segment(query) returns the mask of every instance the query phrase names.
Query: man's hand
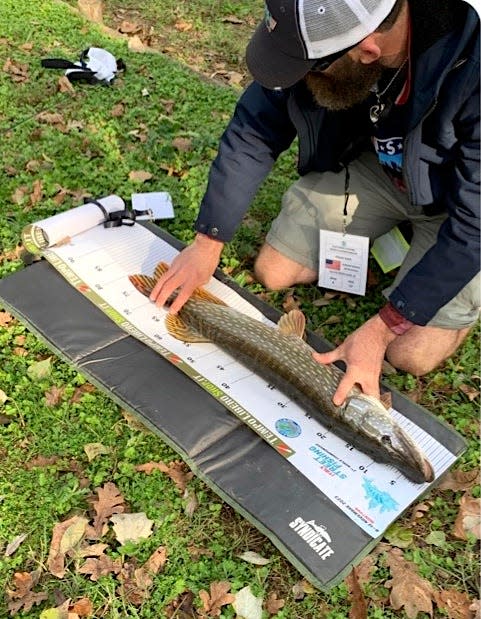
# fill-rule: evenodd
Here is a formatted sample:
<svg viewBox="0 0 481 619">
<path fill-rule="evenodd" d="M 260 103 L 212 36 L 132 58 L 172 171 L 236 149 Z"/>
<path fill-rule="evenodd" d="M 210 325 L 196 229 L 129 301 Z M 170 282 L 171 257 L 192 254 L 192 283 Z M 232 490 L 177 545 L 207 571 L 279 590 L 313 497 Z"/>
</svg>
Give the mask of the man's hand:
<svg viewBox="0 0 481 619">
<path fill-rule="evenodd" d="M 390 343 L 397 337 L 387 326 L 377 314 L 347 337 L 342 344 L 332 351 L 325 353 L 314 353 L 314 359 L 321 363 L 330 363 L 340 360 L 344 361 L 347 366 L 346 374 L 341 380 L 333 397 L 333 403 L 339 407 L 345 400 L 349 391 L 355 384 L 359 385 L 365 394 L 380 397 L 379 383 L 385 351 Z"/>
<path fill-rule="evenodd" d="M 197 287 L 206 284 L 218 265 L 223 246 L 223 243 L 202 234 L 198 233 L 193 243 L 184 249 L 173 261 L 168 271 L 159 279 L 150 295 L 150 300 L 155 302 L 157 306 L 162 307 L 175 290 L 179 290 L 178 294 L 169 309 L 170 313 L 174 314 L 178 312 Z"/>
</svg>

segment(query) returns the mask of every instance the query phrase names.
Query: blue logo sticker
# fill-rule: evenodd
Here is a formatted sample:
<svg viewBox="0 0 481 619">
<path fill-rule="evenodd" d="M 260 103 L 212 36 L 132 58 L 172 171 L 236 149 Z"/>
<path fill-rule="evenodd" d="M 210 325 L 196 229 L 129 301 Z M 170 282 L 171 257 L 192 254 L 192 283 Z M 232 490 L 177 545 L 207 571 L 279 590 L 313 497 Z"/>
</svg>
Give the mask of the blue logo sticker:
<svg viewBox="0 0 481 619">
<path fill-rule="evenodd" d="M 277 420 L 275 425 L 276 429 L 281 435 L 285 437 L 292 438 L 298 437 L 301 433 L 301 428 L 299 424 L 293 420 L 286 418 L 281 419 Z"/>
<path fill-rule="evenodd" d="M 373 479 L 364 478 L 363 482 L 363 486 L 365 493 L 365 499 L 369 501 L 368 505 L 369 509 L 379 509 L 381 513 L 392 511 L 395 511 L 399 506 L 398 502 L 388 493 L 379 489 L 374 483 Z"/>
</svg>

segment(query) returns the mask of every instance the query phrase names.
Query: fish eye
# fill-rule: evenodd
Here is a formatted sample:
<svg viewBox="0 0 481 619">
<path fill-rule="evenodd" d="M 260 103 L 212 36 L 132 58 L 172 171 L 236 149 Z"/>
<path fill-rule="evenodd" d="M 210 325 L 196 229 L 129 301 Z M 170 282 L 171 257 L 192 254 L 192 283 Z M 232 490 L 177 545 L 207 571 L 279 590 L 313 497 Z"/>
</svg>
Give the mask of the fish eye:
<svg viewBox="0 0 481 619">
<path fill-rule="evenodd" d="M 381 437 L 381 442 L 385 444 L 391 444 L 391 437 L 388 435 L 384 435 L 382 436 Z"/>
</svg>

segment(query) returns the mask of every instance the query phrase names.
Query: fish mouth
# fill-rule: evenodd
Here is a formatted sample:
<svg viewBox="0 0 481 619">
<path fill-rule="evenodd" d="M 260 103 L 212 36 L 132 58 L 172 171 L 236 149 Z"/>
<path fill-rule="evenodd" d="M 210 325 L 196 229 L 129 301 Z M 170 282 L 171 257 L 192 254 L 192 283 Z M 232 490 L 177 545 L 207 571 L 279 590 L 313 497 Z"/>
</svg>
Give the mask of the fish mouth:
<svg viewBox="0 0 481 619">
<path fill-rule="evenodd" d="M 413 441 L 408 434 L 399 427 L 395 429 L 396 445 L 392 446 L 397 461 L 397 465 L 410 480 L 418 484 L 432 482 L 434 479 L 434 471 L 430 462 Z"/>
</svg>

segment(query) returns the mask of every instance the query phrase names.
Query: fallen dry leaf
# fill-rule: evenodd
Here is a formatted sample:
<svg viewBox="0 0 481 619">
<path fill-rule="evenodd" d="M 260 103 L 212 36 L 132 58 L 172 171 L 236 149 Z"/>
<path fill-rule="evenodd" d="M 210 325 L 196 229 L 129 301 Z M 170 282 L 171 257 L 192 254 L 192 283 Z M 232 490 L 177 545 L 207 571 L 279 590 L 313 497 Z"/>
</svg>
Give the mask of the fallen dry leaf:
<svg viewBox="0 0 481 619">
<path fill-rule="evenodd" d="M 454 525 L 453 534 L 457 538 L 466 540 L 468 533 L 472 535 L 477 539 L 481 539 L 481 514 L 480 516 L 481 499 L 472 497 L 467 492 L 461 497 L 460 504 L 460 508 Z"/>
<path fill-rule="evenodd" d="M 203 604 L 203 610 L 204 616 L 211 617 L 215 617 L 221 615 L 221 607 L 228 604 L 232 604 L 235 598 L 232 594 L 229 593 L 231 585 L 228 581 L 215 581 L 210 584 L 210 593 L 204 590 L 199 591 L 199 595 Z"/>
<path fill-rule="evenodd" d="M 356 567 L 356 574 L 358 582 L 361 587 L 365 584 L 369 583 L 374 572 L 376 568 L 376 557 L 374 552 L 365 557 Z"/>
<path fill-rule="evenodd" d="M 96 489 L 98 499 L 90 501 L 96 513 L 92 526 L 94 538 L 89 532 L 89 539 L 98 539 L 102 536 L 104 527 L 113 514 L 123 513 L 125 509 L 124 501 L 123 497 L 117 487 L 112 482 L 108 482 L 103 486 Z"/>
<path fill-rule="evenodd" d="M 130 564 L 125 563 L 119 576 L 122 586 L 121 593 L 129 602 L 135 605 L 141 605 L 149 596 L 149 591 L 153 584 L 153 576 L 163 569 L 167 558 L 166 548 L 161 546 L 153 553 L 142 567 L 138 568 Z"/>
<path fill-rule="evenodd" d="M 131 51 L 140 53 L 144 52 L 149 49 L 148 45 L 144 44 L 144 43 L 140 37 L 136 34 L 131 37 L 129 37 L 128 42 L 128 49 Z"/>
<path fill-rule="evenodd" d="M 249 584 L 235 594 L 232 605 L 238 616 L 244 619 L 262 619 L 262 613 L 263 597 L 257 597 L 253 594 Z"/>
<path fill-rule="evenodd" d="M 78 0 L 77 5 L 80 11 L 87 19 L 96 23 L 103 23 L 103 4 L 102 0 Z"/>
<path fill-rule="evenodd" d="M 125 109 L 125 105 L 121 102 L 117 104 L 111 109 L 111 116 L 115 117 L 119 117 L 123 116 Z"/>
<path fill-rule="evenodd" d="M 58 80 L 57 84 L 57 88 L 59 92 L 64 93 L 74 94 L 75 90 L 72 84 L 68 78 L 67 76 L 63 75 Z"/>
<path fill-rule="evenodd" d="M 9 312 L 1 310 L 0 313 L 0 327 L 3 327 L 8 325 L 13 319 L 12 315 Z"/>
<path fill-rule="evenodd" d="M 88 558 L 84 564 L 78 568 L 77 572 L 83 574 L 89 575 L 91 580 L 95 582 L 102 576 L 107 575 L 112 573 L 116 574 L 120 573 L 122 566 L 120 557 L 114 560 L 110 557 L 106 555 L 100 555 L 99 558 Z"/>
<path fill-rule="evenodd" d="M 93 544 L 89 544 L 81 546 L 77 552 L 76 555 L 80 557 L 98 557 L 104 554 L 104 551 L 108 548 L 108 544 L 102 543 L 97 543 Z"/>
<path fill-rule="evenodd" d="M 63 522 L 56 524 L 53 529 L 52 537 L 47 564 L 48 569 L 50 573 L 58 578 L 63 578 L 66 572 L 65 563 L 65 554 L 79 544 L 85 532 L 88 520 L 79 516 L 74 516 Z"/>
<path fill-rule="evenodd" d="M 62 400 L 63 395 L 66 387 L 58 387 L 54 385 L 50 389 L 45 392 L 45 402 L 48 407 L 54 407 L 58 405 Z"/>
<path fill-rule="evenodd" d="M 276 598 L 278 593 L 272 592 L 268 595 L 265 605 L 265 610 L 271 615 L 275 615 L 283 608 L 285 604 L 285 600 Z"/>
<path fill-rule="evenodd" d="M 3 71 L 8 74 L 9 74 L 12 81 L 19 83 L 28 81 L 28 65 L 14 61 L 9 58 L 8 57 L 3 66 Z"/>
<path fill-rule="evenodd" d="M 86 454 L 89 461 L 90 462 L 100 455 L 105 455 L 111 453 L 111 448 L 105 446 L 101 443 L 88 443 L 84 445 L 84 450 Z"/>
<path fill-rule="evenodd" d="M 89 598 L 83 597 L 74 602 L 70 604 L 68 608 L 69 614 L 74 613 L 80 617 L 88 617 L 93 615 L 93 604 Z M 70 615 L 67 619 L 71 619 Z"/>
<path fill-rule="evenodd" d="M 472 619 L 472 614 L 470 608 L 472 602 L 469 597 L 465 592 L 458 591 L 454 589 L 446 589 L 448 590 L 435 591 L 434 598 L 438 607 L 446 612 L 449 619 Z"/>
<path fill-rule="evenodd" d="M 391 548 L 387 554 L 387 563 L 391 571 L 392 579 L 385 582 L 385 586 L 391 590 L 390 595 L 390 602 L 393 609 L 398 610 L 404 607 L 406 614 L 409 619 L 415 619 L 420 612 L 425 612 L 433 617 L 433 601 L 434 590 L 431 584 L 426 580 L 420 577 L 417 572 L 417 565 L 404 559 L 402 552 L 399 548 Z"/>
<path fill-rule="evenodd" d="M 188 152 L 192 150 L 192 141 L 190 138 L 178 137 L 177 137 L 172 140 L 172 146 L 176 149 L 181 152 Z"/>
<path fill-rule="evenodd" d="M 468 398 L 470 402 L 471 402 L 478 398 L 480 394 L 480 391 L 476 389 L 475 388 L 465 384 L 461 384 L 460 386 L 459 384 L 459 390 L 463 392 Z"/>
<path fill-rule="evenodd" d="M 60 457 L 56 456 L 52 456 L 46 457 L 48 456 L 39 455 L 29 460 L 25 463 L 25 467 L 28 471 L 36 467 L 43 467 L 50 466 L 57 463 Z"/>
<path fill-rule="evenodd" d="M 113 524 L 113 528 L 117 540 L 123 545 L 128 541 L 136 542 L 142 539 L 146 539 L 152 535 L 152 527 L 155 521 L 149 520 L 144 512 L 138 513 L 128 513 L 126 514 L 120 513 L 112 515 L 110 519 Z"/>
<path fill-rule="evenodd" d="M 349 619 L 367 619 L 367 603 L 359 582 L 356 568 L 353 568 L 345 580 L 347 586 L 351 597 L 351 607 L 349 613 Z"/>
<path fill-rule="evenodd" d="M 460 469 L 448 471 L 438 486 L 438 490 L 466 491 L 479 484 L 480 473 L 478 469 L 473 469 L 469 471 L 464 471 Z"/>
<path fill-rule="evenodd" d="M 142 30 L 142 26 L 136 23 L 130 22 L 124 19 L 118 27 L 119 32 L 123 33 L 124 34 L 134 34 L 141 31 Z"/>
<path fill-rule="evenodd" d="M 130 181 L 139 182 L 145 182 L 151 179 L 152 179 L 153 175 L 150 173 L 146 171 L 140 170 L 136 171 L 131 171 L 128 176 Z"/>
<path fill-rule="evenodd" d="M 472 619 L 481 619 L 481 600 L 476 600 L 471 604 L 470 609 L 471 613 L 474 615 L 470 618 Z"/>
<path fill-rule="evenodd" d="M 13 555 L 22 543 L 27 537 L 28 534 L 24 533 L 24 534 L 19 535 L 10 542 L 7 546 L 4 555 L 6 557 Z"/>
<path fill-rule="evenodd" d="M 135 466 L 135 470 L 139 472 L 143 472 L 150 474 L 155 470 L 159 470 L 162 472 L 167 474 L 174 482 L 181 493 L 185 492 L 187 483 L 192 479 L 193 473 L 187 470 L 187 465 L 181 461 L 174 461 L 166 465 L 163 461 L 151 462 Z"/>
<path fill-rule="evenodd" d="M 176 596 L 178 597 L 168 605 L 165 610 L 167 619 L 197 619 L 198 615 L 195 610 L 193 605 L 194 599 L 194 594 L 190 591 L 186 591 Z"/>
<path fill-rule="evenodd" d="M 6 597 L 8 604 L 8 609 L 12 616 L 21 610 L 28 612 L 35 605 L 37 605 L 48 598 L 47 593 L 43 592 L 36 593 L 30 590 L 38 583 L 41 574 L 41 570 L 36 570 L 30 573 L 24 572 L 18 572 L 14 574 L 14 589 L 6 589 Z"/>
<path fill-rule="evenodd" d="M 55 113 L 44 111 L 36 115 L 36 118 L 40 123 L 50 125 L 63 131 L 65 130 L 66 126 L 63 115 L 59 113 Z"/>
<path fill-rule="evenodd" d="M 10 198 L 11 202 L 18 205 L 22 204 L 25 198 L 25 197 L 29 190 L 29 186 L 23 185 L 18 187 L 17 187 L 13 193 Z"/>
<path fill-rule="evenodd" d="M 174 24 L 174 28 L 180 32 L 186 32 L 190 31 L 193 27 L 192 23 L 181 20 L 179 20 Z"/>
</svg>

